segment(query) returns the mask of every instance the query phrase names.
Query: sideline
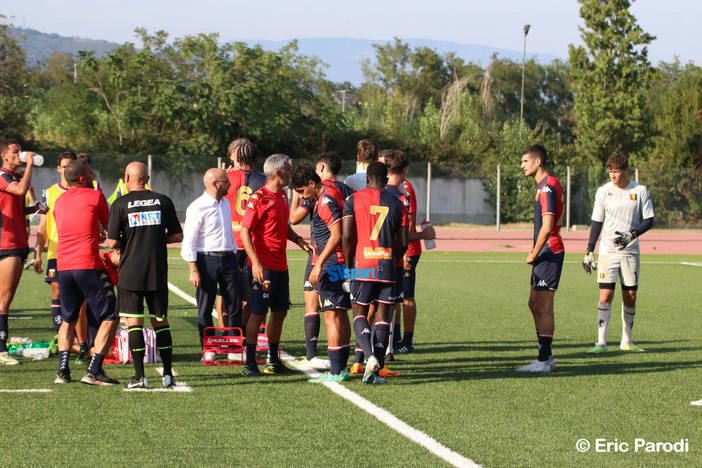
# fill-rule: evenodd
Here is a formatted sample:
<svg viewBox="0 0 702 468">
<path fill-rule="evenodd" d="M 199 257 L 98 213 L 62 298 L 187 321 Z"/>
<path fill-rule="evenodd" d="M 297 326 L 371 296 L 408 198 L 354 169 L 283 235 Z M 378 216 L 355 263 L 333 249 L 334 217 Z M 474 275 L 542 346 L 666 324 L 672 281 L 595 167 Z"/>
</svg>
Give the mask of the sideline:
<svg viewBox="0 0 702 468">
<path fill-rule="evenodd" d="M 475 462 L 447 448 L 428 435 L 412 427 L 389 412 L 375 405 L 366 399 L 336 382 L 326 382 L 322 384 L 338 395 L 362 409 L 392 429 L 416 443 L 438 457 L 456 467 L 480 467 Z M 197 300 L 169 282 L 167 287 L 177 295 L 195 306 Z M 316 377 L 320 373 L 310 368 L 295 367 L 310 377 Z M 300 362 L 282 350 L 281 355 L 285 361 L 294 364 Z"/>
</svg>

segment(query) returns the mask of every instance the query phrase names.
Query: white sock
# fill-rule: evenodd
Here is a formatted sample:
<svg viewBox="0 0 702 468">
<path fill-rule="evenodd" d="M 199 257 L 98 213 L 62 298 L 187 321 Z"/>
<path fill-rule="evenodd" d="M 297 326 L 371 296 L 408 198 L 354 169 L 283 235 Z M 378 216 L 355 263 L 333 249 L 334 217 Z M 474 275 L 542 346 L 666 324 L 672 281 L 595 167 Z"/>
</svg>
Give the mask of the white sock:
<svg viewBox="0 0 702 468">
<path fill-rule="evenodd" d="M 627 307 L 622 304 L 622 318 L 623 326 L 622 339 L 621 344 L 632 344 L 632 330 L 634 321 L 635 313 L 635 307 Z"/>
<path fill-rule="evenodd" d="M 611 304 L 599 302 L 598 305 L 598 340 L 596 344 L 598 346 L 606 346 L 607 340 L 607 335 L 608 325 L 610 320 L 611 314 Z"/>
</svg>

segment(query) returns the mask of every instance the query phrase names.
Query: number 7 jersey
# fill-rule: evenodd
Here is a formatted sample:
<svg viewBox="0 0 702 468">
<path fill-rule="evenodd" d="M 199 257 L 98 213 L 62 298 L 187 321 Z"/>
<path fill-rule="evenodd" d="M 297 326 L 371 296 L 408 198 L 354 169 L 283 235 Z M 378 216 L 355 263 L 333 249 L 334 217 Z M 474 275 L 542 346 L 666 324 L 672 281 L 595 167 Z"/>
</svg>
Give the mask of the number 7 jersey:
<svg viewBox="0 0 702 468">
<path fill-rule="evenodd" d="M 345 201 L 343 218 L 354 217 L 356 229 L 355 261 L 353 267 L 359 269 L 374 268 L 382 272 L 382 282 L 395 282 L 395 266 L 396 258 L 394 242 L 402 227 L 409 226 L 409 217 L 407 211 L 402 202 L 384 189 L 368 188 L 350 195 Z"/>
</svg>

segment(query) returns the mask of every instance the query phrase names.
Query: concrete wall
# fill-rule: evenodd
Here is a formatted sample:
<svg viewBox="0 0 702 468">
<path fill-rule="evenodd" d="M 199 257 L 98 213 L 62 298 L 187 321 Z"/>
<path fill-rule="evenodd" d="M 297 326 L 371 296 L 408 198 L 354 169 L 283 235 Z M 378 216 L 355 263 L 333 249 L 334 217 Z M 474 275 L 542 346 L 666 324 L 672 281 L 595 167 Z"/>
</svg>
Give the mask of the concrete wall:
<svg viewBox="0 0 702 468">
<path fill-rule="evenodd" d="M 453 222 L 489 225 L 495 223 L 495 208 L 486 202 L 487 195 L 480 180 L 472 179 L 445 179 L 433 178 L 432 185 L 431 223 L 440 224 Z M 202 174 L 193 174 L 175 179 L 170 177 L 167 173 L 159 171 L 152 174 L 152 178 L 150 184 L 155 191 L 166 194 L 173 200 L 180 220 L 184 221 L 186 207 L 204 191 Z M 37 197 L 41 196 L 42 191 L 60 180 L 56 167 L 39 167 L 34 170 L 32 183 Z M 426 218 L 426 179 L 410 179 L 416 191 L 418 207 L 418 224 Z M 101 178 L 98 171 L 98 180 L 102 184 L 104 196 L 109 197 L 116 188 L 118 181 Z"/>
</svg>

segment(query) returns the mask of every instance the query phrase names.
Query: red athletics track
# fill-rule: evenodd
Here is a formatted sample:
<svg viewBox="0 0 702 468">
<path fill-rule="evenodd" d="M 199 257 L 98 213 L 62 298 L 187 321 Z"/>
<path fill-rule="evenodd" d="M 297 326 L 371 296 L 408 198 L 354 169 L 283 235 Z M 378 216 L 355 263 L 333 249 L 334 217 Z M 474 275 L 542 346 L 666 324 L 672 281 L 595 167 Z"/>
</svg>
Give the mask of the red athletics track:
<svg viewBox="0 0 702 468">
<path fill-rule="evenodd" d="M 450 252 L 521 252 L 526 255 L 532 245 L 533 231 L 504 231 L 443 229 L 438 225 L 437 229 L 437 248 L 433 251 Z M 679 254 L 702 255 L 702 231 L 682 229 L 678 231 L 673 230 L 657 231 L 655 228 L 643 235 L 640 241 L 640 249 L 642 254 Z M 566 253 L 585 253 L 589 232 L 581 232 L 562 232 L 565 245 Z M 309 229 L 297 228 L 296 232 L 309 240 Z M 289 242 L 288 249 L 297 249 L 298 247 Z"/>
</svg>

